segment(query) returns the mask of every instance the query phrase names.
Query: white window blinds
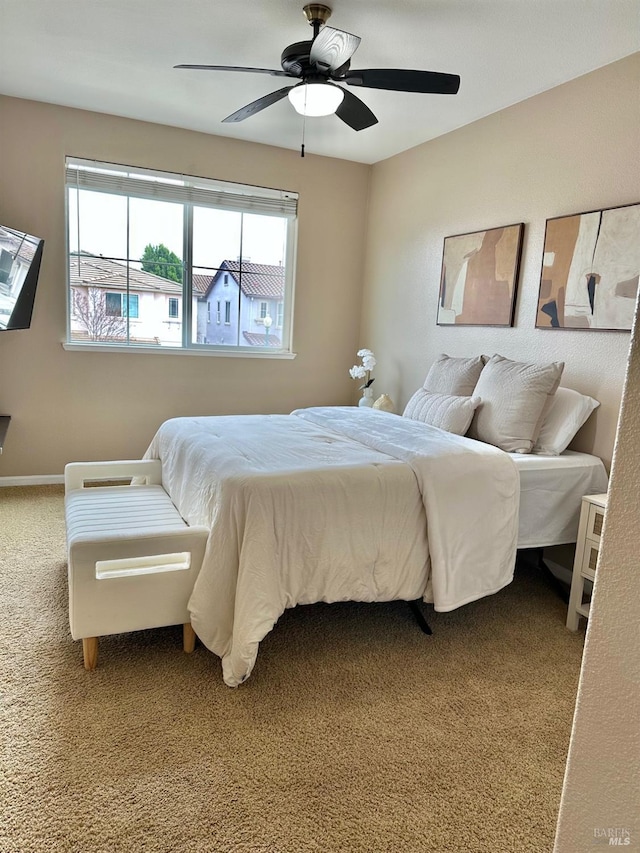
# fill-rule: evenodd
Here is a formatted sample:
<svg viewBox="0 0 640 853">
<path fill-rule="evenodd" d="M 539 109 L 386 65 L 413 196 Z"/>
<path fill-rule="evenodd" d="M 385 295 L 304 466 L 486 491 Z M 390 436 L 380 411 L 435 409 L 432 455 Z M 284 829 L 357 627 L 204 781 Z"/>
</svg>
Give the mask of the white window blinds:
<svg viewBox="0 0 640 853">
<path fill-rule="evenodd" d="M 296 217 L 298 194 L 292 192 L 182 175 L 78 159 L 67 157 L 66 162 L 66 183 L 68 187 L 140 198 L 189 203 L 196 205 L 257 214 Z"/>
</svg>

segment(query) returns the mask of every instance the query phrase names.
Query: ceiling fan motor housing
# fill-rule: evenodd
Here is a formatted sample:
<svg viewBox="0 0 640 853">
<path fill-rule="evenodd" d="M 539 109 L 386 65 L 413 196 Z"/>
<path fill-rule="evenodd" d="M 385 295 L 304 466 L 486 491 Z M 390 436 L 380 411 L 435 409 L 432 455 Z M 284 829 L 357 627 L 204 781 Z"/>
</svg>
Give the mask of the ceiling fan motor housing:
<svg viewBox="0 0 640 853">
<path fill-rule="evenodd" d="M 312 44 L 312 39 L 291 44 L 284 49 L 281 55 L 281 64 L 284 71 L 298 77 L 302 77 L 309 73 L 311 69 L 309 58 Z"/>
<path fill-rule="evenodd" d="M 314 40 L 309 40 L 291 44 L 284 49 L 281 55 L 281 65 L 283 70 L 292 75 L 306 80 L 312 77 L 318 81 L 332 78 L 337 78 L 346 72 L 350 66 L 350 60 L 332 73 L 328 70 L 324 71 L 310 62 L 310 52 Z"/>
</svg>

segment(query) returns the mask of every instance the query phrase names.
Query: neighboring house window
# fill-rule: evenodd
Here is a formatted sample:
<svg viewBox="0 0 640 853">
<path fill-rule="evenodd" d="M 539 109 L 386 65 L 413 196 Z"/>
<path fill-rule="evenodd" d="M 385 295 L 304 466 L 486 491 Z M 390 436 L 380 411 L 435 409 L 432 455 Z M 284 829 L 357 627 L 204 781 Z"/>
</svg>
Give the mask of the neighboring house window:
<svg viewBox="0 0 640 853">
<path fill-rule="evenodd" d="M 127 317 L 137 319 L 139 304 L 137 295 L 129 295 L 128 300 L 125 294 L 107 292 L 105 295 L 105 314 L 109 317 Z"/>
<path fill-rule="evenodd" d="M 66 166 L 68 253 L 68 343 L 193 349 L 256 350 L 290 353 L 297 212 L 297 193 L 67 157 Z M 283 303 L 282 326 L 274 346 L 251 328 L 250 300 L 266 296 Z M 230 326 L 223 344 L 203 335 L 211 318 L 210 300 L 217 302 L 217 321 Z M 225 300 L 216 300 L 215 290 L 203 293 L 203 282 L 221 281 L 225 289 Z M 166 298 L 171 322 L 157 309 Z M 269 311 L 265 301 L 260 308 L 263 319 Z"/>
<path fill-rule="evenodd" d="M 276 325 L 279 329 L 283 326 L 284 314 L 284 302 L 278 302 L 277 307 L 277 311 Z"/>
<path fill-rule="evenodd" d="M 260 319 L 264 320 L 268 313 L 268 303 L 264 301 L 263 300 L 260 304 L 260 311 L 259 315 Z"/>
<path fill-rule="evenodd" d="M 122 316 L 122 310 L 121 293 L 109 293 L 107 292 L 105 296 L 105 314 L 112 317 L 116 316 L 118 317 Z"/>
<path fill-rule="evenodd" d="M 128 297 L 128 317 L 134 319 L 138 319 L 139 315 L 139 296 L 131 293 Z M 123 301 L 126 311 L 126 300 L 123 296 Z"/>
</svg>

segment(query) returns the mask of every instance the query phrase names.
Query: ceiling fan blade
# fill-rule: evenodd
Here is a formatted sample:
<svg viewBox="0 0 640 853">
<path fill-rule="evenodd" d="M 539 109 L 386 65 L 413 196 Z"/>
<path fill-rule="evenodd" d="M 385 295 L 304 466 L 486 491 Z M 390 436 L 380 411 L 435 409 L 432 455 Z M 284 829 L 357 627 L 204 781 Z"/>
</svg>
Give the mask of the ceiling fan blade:
<svg viewBox="0 0 640 853">
<path fill-rule="evenodd" d="M 266 95 L 247 105 L 222 120 L 227 123 L 242 121 L 261 111 L 267 107 L 277 102 L 286 96 L 288 92 L 294 86 L 286 86 L 286 87 Z"/>
<path fill-rule="evenodd" d="M 363 70 L 348 71 L 338 79 L 345 82 L 351 86 L 361 86 L 370 88 L 409 92 L 445 94 L 457 94 L 461 80 L 458 75 L 436 72 L 413 70 L 391 69 L 365 69 Z"/>
<path fill-rule="evenodd" d="M 207 70 L 222 71 L 245 72 L 267 74 L 273 76 L 293 77 L 285 71 L 278 70 L 246 67 L 223 66 L 213 65 L 189 64 L 174 65 L 175 69 Z"/>
<path fill-rule="evenodd" d="M 376 117 L 363 101 L 348 90 L 344 90 L 344 99 L 334 114 L 353 129 L 357 131 L 367 128 L 379 122 Z"/>
<path fill-rule="evenodd" d="M 313 41 L 309 57 L 310 62 L 321 69 L 333 72 L 342 67 L 352 57 L 360 43 L 360 37 L 351 34 L 325 25 Z"/>
</svg>

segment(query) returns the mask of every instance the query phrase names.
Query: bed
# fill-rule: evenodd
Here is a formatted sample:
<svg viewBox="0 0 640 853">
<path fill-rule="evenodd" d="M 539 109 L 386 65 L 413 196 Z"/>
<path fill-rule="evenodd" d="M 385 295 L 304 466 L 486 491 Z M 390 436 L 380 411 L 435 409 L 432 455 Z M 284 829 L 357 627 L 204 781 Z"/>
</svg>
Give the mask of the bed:
<svg viewBox="0 0 640 853">
<path fill-rule="evenodd" d="M 520 475 L 520 499 L 518 549 L 535 549 L 576 542 L 582 496 L 607 492 L 608 478 L 602 459 L 590 454 L 566 450 L 557 456 L 545 456 L 533 454 L 512 454 Z"/>
<path fill-rule="evenodd" d="M 261 642 L 287 607 L 315 602 L 417 600 L 433 603 L 436 610 L 447 611 L 498 591 L 512 581 L 517 549 L 574 541 L 581 495 L 606 491 L 606 473 L 599 459 L 581 453 L 534 460 L 406 418 L 382 412 L 348 407 L 298 409 L 289 415 L 263 415 L 175 418 L 162 424 L 144 457 L 161 459 L 164 487 L 188 524 L 204 524 L 211 528 L 206 553 L 189 605 L 193 627 L 205 646 L 221 658 L 224 682 L 235 687 L 251 676 Z"/>
</svg>

